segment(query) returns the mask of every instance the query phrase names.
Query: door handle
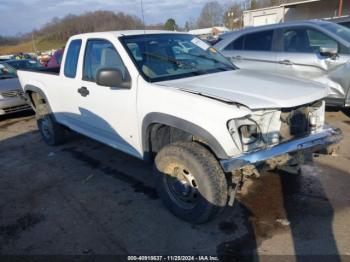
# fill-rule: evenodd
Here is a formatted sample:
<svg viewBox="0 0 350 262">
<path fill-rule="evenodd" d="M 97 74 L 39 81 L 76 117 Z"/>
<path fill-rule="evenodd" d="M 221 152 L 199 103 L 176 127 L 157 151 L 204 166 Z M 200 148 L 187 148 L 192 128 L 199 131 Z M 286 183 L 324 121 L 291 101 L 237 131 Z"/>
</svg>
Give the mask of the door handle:
<svg viewBox="0 0 350 262">
<path fill-rule="evenodd" d="M 240 60 L 242 59 L 242 57 L 238 55 L 234 57 L 233 58 L 233 59 Z"/>
<path fill-rule="evenodd" d="M 82 96 L 85 97 L 90 94 L 89 90 L 85 87 L 84 86 L 78 89 L 77 88 L 77 92 Z"/>
<path fill-rule="evenodd" d="M 294 65 L 292 64 L 294 63 L 289 60 L 286 59 L 284 60 L 279 61 L 280 64 L 289 65 Z"/>
</svg>

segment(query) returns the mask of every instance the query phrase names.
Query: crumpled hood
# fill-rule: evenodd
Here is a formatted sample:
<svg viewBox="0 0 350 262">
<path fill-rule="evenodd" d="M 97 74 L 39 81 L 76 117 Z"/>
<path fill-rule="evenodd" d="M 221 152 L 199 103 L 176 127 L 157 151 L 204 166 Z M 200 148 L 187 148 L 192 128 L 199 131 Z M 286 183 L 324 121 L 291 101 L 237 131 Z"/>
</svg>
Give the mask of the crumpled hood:
<svg viewBox="0 0 350 262">
<path fill-rule="evenodd" d="M 184 91 L 198 94 L 223 100 L 223 101 L 240 103 L 247 106 L 251 109 L 286 108 L 294 107 L 316 101 L 329 95 L 329 88 L 324 85 L 305 80 L 248 70 L 238 69 L 240 70 L 229 71 L 221 73 L 202 75 L 204 76 L 186 78 L 175 80 L 160 82 L 156 84 L 180 89 Z"/>
</svg>

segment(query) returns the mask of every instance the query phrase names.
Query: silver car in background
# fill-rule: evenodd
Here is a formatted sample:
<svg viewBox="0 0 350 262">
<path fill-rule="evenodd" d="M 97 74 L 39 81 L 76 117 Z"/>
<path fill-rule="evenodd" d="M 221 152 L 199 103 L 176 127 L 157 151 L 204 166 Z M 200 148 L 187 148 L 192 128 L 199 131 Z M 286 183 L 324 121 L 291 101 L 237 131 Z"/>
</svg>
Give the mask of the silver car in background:
<svg viewBox="0 0 350 262">
<path fill-rule="evenodd" d="M 30 107 L 25 100 L 23 96 L 23 92 L 15 71 L 15 69 L 11 67 L 4 63 L 0 63 L 0 115 L 8 114 L 17 112 L 22 111 L 29 110 Z"/>
<path fill-rule="evenodd" d="M 240 68 L 264 71 L 313 80 L 324 84 L 330 87 L 331 93 L 326 101 L 328 106 L 350 107 L 350 29 L 334 23 L 320 20 L 313 20 L 309 21 L 302 21 L 248 28 L 230 33 L 221 36 L 221 40 L 214 46 Z"/>
</svg>

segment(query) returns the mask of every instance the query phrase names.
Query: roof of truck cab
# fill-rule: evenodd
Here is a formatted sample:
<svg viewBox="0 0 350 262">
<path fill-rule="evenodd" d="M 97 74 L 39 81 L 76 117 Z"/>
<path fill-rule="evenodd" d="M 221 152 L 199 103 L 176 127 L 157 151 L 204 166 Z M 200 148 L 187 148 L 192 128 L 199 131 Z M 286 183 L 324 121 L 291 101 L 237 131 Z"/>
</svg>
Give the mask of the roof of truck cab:
<svg viewBox="0 0 350 262">
<path fill-rule="evenodd" d="M 97 37 L 116 36 L 116 37 L 123 36 L 128 36 L 150 34 L 188 34 L 185 32 L 180 32 L 161 30 L 124 30 L 120 31 L 116 31 L 100 32 L 86 33 L 73 36 L 72 39 L 79 38 L 89 38 L 94 37 L 99 38 Z"/>
</svg>

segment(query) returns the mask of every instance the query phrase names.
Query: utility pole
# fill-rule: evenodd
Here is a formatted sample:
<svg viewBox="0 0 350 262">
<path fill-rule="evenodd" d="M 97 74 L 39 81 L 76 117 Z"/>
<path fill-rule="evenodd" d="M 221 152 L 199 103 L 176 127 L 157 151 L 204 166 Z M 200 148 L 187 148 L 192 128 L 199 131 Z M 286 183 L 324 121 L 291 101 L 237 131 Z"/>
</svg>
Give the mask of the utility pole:
<svg viewBox="0 0 350 262">
<path fill-rule="evenodd" d="M 339 5 L 338 16 L 342 16 L 343 10 L 343 0 L 339 0 Z"/>
<path fill-rule="evenodd" d="M 34 34 L 32 34 L 32 47 L 35 54 L 37 50 L 36 49 L 35 41 L 34 36 Z"/>
</svg>

